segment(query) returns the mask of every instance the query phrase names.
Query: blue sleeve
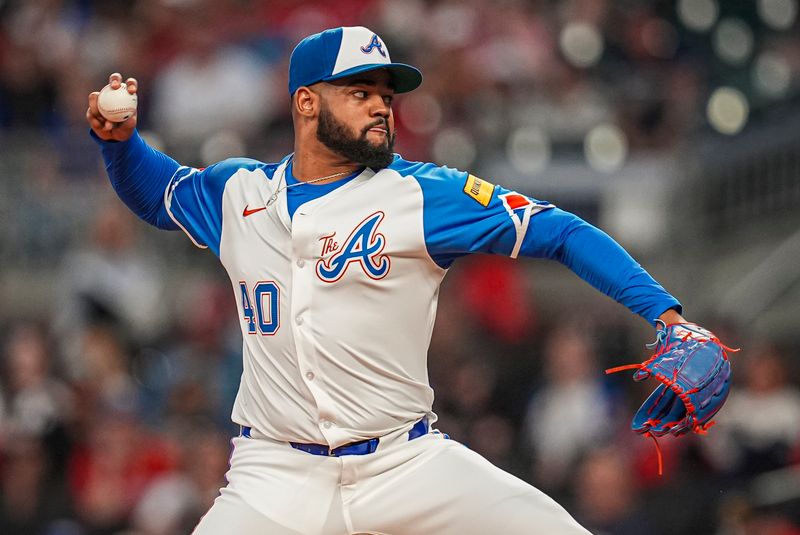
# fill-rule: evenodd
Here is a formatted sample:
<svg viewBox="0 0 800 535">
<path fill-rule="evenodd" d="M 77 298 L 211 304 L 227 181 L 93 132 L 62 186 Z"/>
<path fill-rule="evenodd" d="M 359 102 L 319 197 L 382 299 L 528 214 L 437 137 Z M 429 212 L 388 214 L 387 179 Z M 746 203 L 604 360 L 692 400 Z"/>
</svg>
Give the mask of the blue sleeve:
<svg viewBox="0 0 800 535">
<path fill-rule="evenodd" d="M 168 188 L 165 198 L 166 209 L 174 220 L 198 247 L 209 248 L 219 257 L 223 217 L 222 207 L 224 190 L 229 179 L 241 169 L 252 170 L 259 168 L 273 167 L 254 160 L 243 158 L 231 158 L 203 169 L 199 169 L 182 166 L 177 169 Z"/>
<path fill-rule="evenodd" d="M 204 169 L 198 169 L 179 165 L 175 160 L 147 145 L 136 130 L 129 140 L 122 142 L 109 142 L 101 140 L 91 133 L 100 146 L 112 186 L 123 201 L 134 213 L 147 222 L 159 228 L 173 230 L 182 229 L 196 245 L 203 248 L 210 247 L 218 257 L 222 225 L 222 197 L 227 180 L 240 169 L 253 169 L 266 166 L 258 161 L 241 158 L 226 160 Z"/>
<path fill-rule="evenodd" d="M 618 244 L 607 234 L 573 214 L 556 208 L 536 214 L 532 218 L 521 248 L 521 254 L 531 257 L 549 258 L 560 262 L 568 267 L 582 279 L 601 292 L 622 304 L 652 324 L 664 312 L 669 309 L 681 310 L 681 304 L 657 282 Z"/>
<path fill-rule="evenodd" d="M 413 176 L 419 184 L 423 195 L 423 224 L 426 243 L 430 256 L 440 267 L 447 268 L 458 258 L 464 255 L 478 252 L 511 256 L 517 256 L 520 233 L 506 206 L 503 195 L 513 193 L 462 171 L 429 163 L 410 162 L 397 158 L 390 168 L 405 176 Z M 536 211 L 551 208 L 549 204 L 525 198 L 528 217 Z M 520 212 L 523 218 L 519 223 L 527 222 L 525 214 Z M 513 194 L 522 199 L 521 195 Z"/>
<path fill-rule="evenodd" d="M 660 286 L 627 252 L 605 233 L 574 215 L 559 209 L 550 204 L 492 184 L 468 173 L 428 163 L 419 163 L 396 159 L 391 167 L 403 175 L 412 175 L 420 185 L 423 195 L 423 225 L 427 247 L 432 259 L 443 268 L 449 267 L 458 257 L 472 253 L 502 254 L 514 258 L 519 255 L 557 260 L 565 265 L 593 287 L 624 305 L 653 325 L 659 315 L 671 308 L 680 309 L 680 303 Z"/>
<path fill-rule="evenodd" d="M 113 188 L 122 201 L 138 216 L 145 221 L 161 229 L 177 231 L 178 227 L 167 212 L 163 202 L 165 189 L 179 166 L 173 159 L 148 146 L 136 130 L 129 140 L 121 142 L 103 141 L 92 132 L 90 134 L 100 146 L 105 163 L 106 170 Z"/>
</svg>

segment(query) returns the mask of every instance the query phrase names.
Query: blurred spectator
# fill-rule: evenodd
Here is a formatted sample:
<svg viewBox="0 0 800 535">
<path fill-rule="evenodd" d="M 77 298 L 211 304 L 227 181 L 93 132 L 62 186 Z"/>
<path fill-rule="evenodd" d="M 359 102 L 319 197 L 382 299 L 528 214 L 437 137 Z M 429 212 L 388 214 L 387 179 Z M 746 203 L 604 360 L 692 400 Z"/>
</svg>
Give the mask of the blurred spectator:
<svg viewBox="0 0 800 535">
<path fill-rule="evenodd" d="M 155 125 L 168 142 L 175 144 L 197 144 L 216 132 L 225 130 L 246 138 L 252 135 L 269 120 L 272 108 L 280 103 L 289 104 L 286 92 L 278 92 L 270 67 L 246 48 L 238 44 L 223 42 L 207 5 L 188 5 L 183 10 L 180 52 L 160 73 L 154 84 L 152 94 Z"/>
<path fill-rule="evenodd" d="M 25 180 L 14 180 L 5 187 L 9 197 L 17 199 L 8 208 L 9 217 L 3 217 L 4 230 L 8 233 L 10 244 L 15 245 L 13 259 L 7 259 L 26 268 L 50 267 L 54 257 L 59 257 L 66 253 L 70 245 L 70 237 L 71 226 L 64 222 L 73 218 L 75 207 L 69 203 L 64 202 L 54 203 L 53 198 L 63 199 L 66 195 L 65 178 L 59 168 L 59 155 L 47 146 L 38 151 L 14 155 L 20 167 L 20 175 L 31 177 Z M 12 209 L 16 216 L 11 217 Z"/>
<path fill-rule="evenodd" d="M 784 356 L 777 347 L 763 344 L 749 354 L 735 355 L 738 366 L 733 368 L 738 387 L 732 390 L 726 405 L 716 419 L 718 424 L 703 443 L 711 453 L 709 458 L 721 468 L 738 476 L 750 476 L 757 473 L 787 466 L 791 461 L 791 454 L 800 442 L 800 388 L 789 382 L 789 375 Z"/>
<path fill-rule="evenodd" d="M 785 515 L 781 514 L 773 514 L 763 513 L 755 515 L 746 522 L 742 533 L 745 535 L 800 535 L 800 526 Z"/>
<path fill-rule="evenodd" d="M 107 412 L 98 414 L 90 421 L 85 436 L 87 441 L 75 450 L 70 459 L 69 481 L 77 512 L 83 524 L 95 533 L 113 534 L 128 526 L 131 512 L 147 486 L 159 475 L 173 469 L 175 465 L 175 447 L 162 438 L 145 431 L 133 417 L 121 413 Z"/>
<path fill-rule="evenodd" d="M 529 296 L 531 283 L 520 263 L 503 257 L 486 255 L 463 259 L 458 275 L 459 293 L 466 313 L 473 323 L 481 326 L 498 342 L 509 345 L 517 344 L 529 337 L 536 326 L 534 305 Z"/>
<path fill-rule="evenodd" d="M 723 501 L 720 506 L 719 515 L 720 520 L 715 535 L 800 535 L 800 518 L 796 507 L 782 511 L 780 507 L 758 507 L 754 506 L 751 499 L 741 494 L 734 494 Z"/>
<path fill-rule="evenodd" d="M 84 375 L 76 379 L 76 384 L 80 386 L 82 395 L 92 413 L 106 411 L 118 411 L 122 413 L 134 413 L 138 407 L 137 392 L 130 373 L 130 357 L 115 331 L 106 326 L 97 325 L 87 328 L 84 332 L 81 359 L 84 369 Z"/>
<path fill-rule="evenodd" d="M 455 439 L 461 441 L 471 448 L 473 440 L 489 440 L 489 437 L 477 437 L 479 431 L 474 426 L 484 417 L 492 418 L 490 407 L 492 393 L 496 385 L 496 374 L 491 363 L 482 361 L 476 356 L 459 357 L 450 362 L 447 370 L 442 370 L 438 388 L 442 395 L 437 396 L 434 407 L 439 419 L 435 426 Z M 497 422 L 490 420 L 486 422 Z"/>
<path fill-rule="evenodd" d="M 183 425 L 210 420 L 220 428 L 233 432 L 239 429 L 230 422 L 230 412 L 237 392 L 242 371 L 241 334 L 234 319 L 233 303 L 228 284 L 207 281 L 198 281 L 184 286 L 178 308 L 185 311 L 175 324 L 174 337 L 162 351 L 147 351 L 137 359 L 135 378 L 139 385 L 144 419 L 154 424 Z"/>
<path fill-rule="evenodd" d="M 612 427 L 612 401 L 602 382 L 603 376 L 596 361 L 594 350 L 585 331 L 569 325 L 552 332 L 547 340 L 544 352 L 545 366 L 543 384 L 535 392 L 529 404 L 526 419 L 526 439 L 534 451 L 533 472 L 533 481 L 547 489 L 557 489 L 566 484 L 577 460 L 587 451 L 609 437 Z"/>
<path fill-rule="evenodd" d="M 30 323 L 19 325 L 12 329 L 3 354 L 3 373 L 7 411 L 2 422 L 6 433 L 22 432 L 36 436 L 42 436 L 68 418 L 70 408 L 69 391 L 64 385 L 50 375 L 50 356 L 42 329 L 35 325 Z"/>
<path fill-rule="evenodd" d="M 133 513 L 133 526 L 145 535 L 170 535 L 180 533 L 190 533 L 204 512 L 210 508 L 220 489 L 226 485 L 224 475 L 228 467 L 230 447 L 227 437 L 209 429 L 195 429 L 181 434 L 179 447 L 181 453 L 180 470 L 168 473 L 155 479 L 147 488 Z"/>
<path fill-rule="evenodd" d="M 83 331 L 90 326 L 103 324 L 112 326 L 144 343 L 153 339 L 162 331 L 164 316 L 170 311 L 161 301 L 164 294 L 164 282 L 157 261 L 147 255 L 137 244 L 138 234 L 142 228 L 124 206 L 115 201 L 106 203 L 97 211 L 90 233 L 91 240 L 86 248 L 72 252 L 64 261 L 61 288 L 61 303 L 56 318 L 59 335 L 63 337 L 70 373 L 77 377 L 87 373 L 80 354 Z"/>
<path fill-rule="evenodd" d="M 40 67 L 30 59 L 33 53 L 30 48 L 12 42 L 3 52 L 0 64 L 0 125 L 7 127 L 42 127 L 52 125 L 54 121 L 52 113 L 55 100 L 55 87 L 53 81 L 41 71 Z"/>
<path fill-rule="evenodd" d="M 481 361 L 476 358 L 468 360 L 453 370 L 454 378 L 452 403 L 454 403 L 454 411 L 466 418 L 476 418 L 488 410 L 492 392 L 495 386 L 495 374 L 491 363 Z"/>
<path fill-rule="evenodd" d="M 576 518 L 595 535 L 635 535 L 663 533 L 670 533 L 670 526 L 664 526 L 658 531 L 643 508 L 641 501 L 637 499 L 637 490 L 632 479 L 632 467 L 626 461 L 625 452 L 613 447 L 590 451 L 575 475 L 576 501 Z"/>
<path fill-rule="evenodd" d="M 493 464 L 512 474 L 522 478 L 526 477 L 526 468 L 523 461 L 524 457 L 517 446 L 517 432 L 509 419 L 501 415 L 490 413 L 472 422 L 469 428 L 468 443 L 469 447 L 483 456 Z"/>
<path fill-rule="evenodd" d="M 52 528 L 56 522 L 70 517 L 69 499 L 63 484 L 63 479 L 53 477 L 43 443 L 37 436 L 22 433 L 15 433 L 9 436 L 2 451 L 2 470 L 0 470 L 0 532 L 4 535 L 28 535 L 53 533 Z"/>
<path fill-rule="evenodd" d="M 20 435 L 38 441 L 35 446 L 42 449 L 46 457 L 44 462 L 57 473 L 63 465 L 63 451 L 69 440 L 67 428 L 74 416 L 74 402 L 72 393 L 67 386 L 54 375 L 51 367 L 52 357 L 46 334 L 40 326 L 32 323 L 22 323 L 12 328 L 3 353 L 2 393 L 5 410 L 0 416 L 0 446 L 6 439 L 9 447 L 16 447 L 10 442 Z"/>
</svg>

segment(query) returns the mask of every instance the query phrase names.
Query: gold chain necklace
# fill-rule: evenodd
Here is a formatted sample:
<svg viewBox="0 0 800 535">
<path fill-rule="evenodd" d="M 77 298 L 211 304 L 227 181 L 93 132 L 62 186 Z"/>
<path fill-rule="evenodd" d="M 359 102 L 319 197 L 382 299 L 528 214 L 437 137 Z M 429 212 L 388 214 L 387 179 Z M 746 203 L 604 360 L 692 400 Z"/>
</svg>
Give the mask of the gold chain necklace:
<svg viewBox="0 0 800 535">
<path fill-rule="evenodd" d="M 306 181 L 299 181 L 294 184 L 286 184 L 276 190 L 270 197 L 266 203 L 267 207 L 271 206 L 277 199 L 279 194 L 284 190 L 297 186 L 305 184 L 310 184 L 344 175 L 350 173 L 350 171 L 344 171 Z M 288 167 L 289 163 L 287 163 L 283 170 L 281 178 L 281 182 L 285 182 L 286 170 Z"/>
</svg>

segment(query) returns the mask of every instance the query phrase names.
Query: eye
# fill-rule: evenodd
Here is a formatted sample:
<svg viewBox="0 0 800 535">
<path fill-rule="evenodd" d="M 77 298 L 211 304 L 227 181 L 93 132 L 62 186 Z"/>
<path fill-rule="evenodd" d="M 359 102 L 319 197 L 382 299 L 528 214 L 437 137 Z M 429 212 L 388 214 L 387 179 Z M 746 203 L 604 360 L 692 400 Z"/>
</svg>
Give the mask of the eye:
<svg viewBox="0 0 800 535">
<path fill-rule="evenodd" d="M 353 94 L 356 98 L 363 99 L 367 97 L 367 92 L 363 90 L 356 90 L 358 91 L 354 91 Z"/>
<path fill-rule="evenodd" d="M 393 101 L 393 96 L 388 95 L 383 97 L 384 102 L 387 106 L 391 106 L 391 105 Z"/>
</svg>

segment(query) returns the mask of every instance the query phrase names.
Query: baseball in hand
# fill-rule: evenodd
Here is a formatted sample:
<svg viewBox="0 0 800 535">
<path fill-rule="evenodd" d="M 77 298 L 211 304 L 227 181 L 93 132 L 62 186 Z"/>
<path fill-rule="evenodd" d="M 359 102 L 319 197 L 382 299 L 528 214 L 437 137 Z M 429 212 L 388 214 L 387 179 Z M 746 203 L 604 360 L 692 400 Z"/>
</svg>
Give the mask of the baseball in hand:
<svg viewBox="0 0 800 535">
<path fill-rule="evenodd" d="M 102 116 L 108 120 L 115 123 L 125 122 L 136 110 L 137 106 L 137 94 L 129 94 L 126 84 L 122 83 L 119 88 L 115 90 L 111 88 L 110 84 L 105 86 L 99 93 L 97 103 L 98 109 Z"/>
</svg>

